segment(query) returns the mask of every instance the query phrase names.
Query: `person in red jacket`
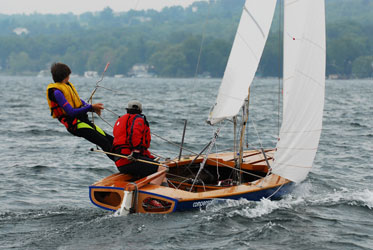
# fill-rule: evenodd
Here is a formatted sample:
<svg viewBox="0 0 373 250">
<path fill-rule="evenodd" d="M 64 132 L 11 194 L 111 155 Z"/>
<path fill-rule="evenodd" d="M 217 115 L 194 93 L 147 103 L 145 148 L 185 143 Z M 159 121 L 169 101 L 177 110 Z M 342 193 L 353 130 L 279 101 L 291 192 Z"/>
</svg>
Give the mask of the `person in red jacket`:
<svg viewBox="0 0 373 250">
<path fill-rule="evenodd" d="M 140 102 L 135 100 L 129 102 L 126 109 L 127 113 L 119 118 L 114 125 L 113 132 L 114 139 L 113 144 L 113 152 L 129 157 L 127 158 L 119 158 L 114 162 L 121 173 L 130 174 L 137 177 L 142 178 L 144 177 L 165 169 L 165 167 L 143 162 L 137 161 L 139 159 L 157 163 L 154 159 L 155 158 L 148 149 L 150 147 L 151 137 L 149 125 L 144 114 L 142 114 L 142 106 Z M 166 186 L 166 179 L 165 174 L 150 183 L 160 185 L 164 182 Z"/>
</svg>

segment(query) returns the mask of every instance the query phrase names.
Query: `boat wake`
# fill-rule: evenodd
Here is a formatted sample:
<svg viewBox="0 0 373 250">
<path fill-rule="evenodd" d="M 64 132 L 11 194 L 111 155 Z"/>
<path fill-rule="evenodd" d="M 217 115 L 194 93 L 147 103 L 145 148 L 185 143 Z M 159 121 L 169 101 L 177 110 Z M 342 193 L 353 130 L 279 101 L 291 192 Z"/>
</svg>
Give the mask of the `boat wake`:
<svg viewBox="0 0 373 250">
<path fill-rule="evenodd" d="M 258 202 L 246 200 L 247 199 L 219 201 L 219 200 L 208 205 L 206 209 L 201 212 L 207 214 L 206 218 L 208 221 L 216 219 L 221 216 L 232 218 L 239 216 L 252 219 L 262 217 L 281 210 L 295 210 L 300 207 L 313 206 L 326 207 L 330 206 L 343 205 L 362 207 L 373 209 L 373 191 L 367 189 L 350 191 L 348 188 L 342 188 L 329 193 L 315 193 L 311 183 L 306 182 L 297 186 L 293 193 L 286 196 L 280 200 L 275 200 L 263 199 Z"/>
</svg>

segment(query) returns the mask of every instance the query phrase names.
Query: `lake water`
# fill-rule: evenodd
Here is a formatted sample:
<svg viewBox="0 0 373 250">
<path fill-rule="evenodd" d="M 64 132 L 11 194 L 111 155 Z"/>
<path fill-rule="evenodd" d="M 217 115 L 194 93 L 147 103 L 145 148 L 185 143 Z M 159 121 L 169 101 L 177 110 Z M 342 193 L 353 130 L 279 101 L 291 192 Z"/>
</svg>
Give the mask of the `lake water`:
<svg viewBox="0 0 373 250">
<path fill-rule="evenodd" d="M 83 139 L 70 135 L 58 121 L 51 119 L 45 96 L 45 90 L 50 78 L 0 76 L 0 142 L 0 249 L 373 249 L 373 80 L 327 81 L 323 131 L 313 169 L 305 181 L 298 185 L 293 193 L 278 201 L 263 200 L 259 202 L 235 201 L 209 207 L 205 210 L 164 215 L 135 214 L 124 217 L 99 209 L 89 202 L 88 185 L 116 172 L 116 168 L 106 156 L 89 151 L 93 145 Z M 214 102 L 220 82 L 219 79 L 119 79 L 107 77 L 100 85 L 117 91 L 114 92 L 100 87 L 94 97 L 96 102 L 103 102 L 108 109 L 122 116 L 127 102 L 132 99 L 141 100 L 153 133 L 180 144 L 184 119 L 188 120 L 185 143 L 190 150 L 199 151 L 213 135 L 214 129 L 205 123 L 210 108 Z M 252 88 L 249 135 L 248 139 L 250 147 L 258 146 L 261 142 L 266 147 L 275 147 L 278 130 L 278 79 L 256 79 Z M 153 136 L 151 152 L 167 157 L 176 157 L 180 149 L 158 138 Z M 72 78 L 83 100 L 88 98 L 96 83 L 96 79 Z M 215 150 L 229 148 L 232 144 L 232 125 L 228 122 L 222 131 Z M 112 125 L 117 116 L 105 110 L 102 117 Z M 94 121 L 107 131 L 111 132 L 111 127 L 97 117 Z M 256 136 L 253 127 L 254 122 L 260 136 Z"/>
</svg>

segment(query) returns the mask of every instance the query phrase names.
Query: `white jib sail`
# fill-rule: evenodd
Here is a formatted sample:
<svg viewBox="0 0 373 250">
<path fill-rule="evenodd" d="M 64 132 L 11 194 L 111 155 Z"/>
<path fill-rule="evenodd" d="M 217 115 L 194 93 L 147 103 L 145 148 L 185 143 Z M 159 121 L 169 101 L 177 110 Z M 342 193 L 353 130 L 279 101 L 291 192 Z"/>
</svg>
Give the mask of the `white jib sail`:
<svg viewBox="0 0 373 250">
<path fill-rule="evenodd" d="M 248 89 L 255 75 L 264 47 L 272 21 L 276 4 L 276 0 L 246 0 L 234 41 L 222 81 L 216 101 L 209 115 L 208 120 L 212 125 L 224 119 L 236 116 L 248 95 Z"/>
<path fill-rule="evenodd" d="M 317 150 L 322 127 L 322 121 L 324 102 L 326 50 L 325 41 L 325 11 L 324 0 L 285 0 L 284 11 L 284 65 L 283 120 L 276 152 L 274 156 L 273 173 L 277 174 L 294 182 L 299 182 L 305 179 L 312 166 Z"/>
</svg>

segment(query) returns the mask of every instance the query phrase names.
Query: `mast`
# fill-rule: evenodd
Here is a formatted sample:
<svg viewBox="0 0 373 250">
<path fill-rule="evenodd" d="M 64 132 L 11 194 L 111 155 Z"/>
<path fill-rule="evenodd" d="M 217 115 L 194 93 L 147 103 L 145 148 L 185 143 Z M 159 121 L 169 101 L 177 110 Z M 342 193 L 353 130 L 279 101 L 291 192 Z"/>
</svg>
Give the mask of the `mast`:
<svg viewBox="0 0 373 250">
<path fill-rule="evenodd" d="M 242 180 L 241 178 L 242 176 L 241 172 L 242 168 L 243 160 L 243 151 L 244 139 L 245 131 L 248 119 L 248 113 L 249 115 L 248 109 L 249 105 L 250 89 L 249 87 L 248 92 L 248 96 L 246 101 L 245 99 L 245 103 L 242 109 L 243 114 L 242 115 L 242 122 L 240 136 L 239 155 L 238 163 L 239 173 L 238 179 L 238 183 L 241 184 Z"/>
<path fill-rule="evenodd" d="M 234 143 L 233 148 L 234 146 L 233 151 L 233 155 L 234 153 L 233 157 L 236 163 L 237 153 L 237 145 L 236 138 L 237 122 L 237 116 L 234 116 L 233 119 L 233 132 L 234 138 L 233 145 Z"/>
</svg>

